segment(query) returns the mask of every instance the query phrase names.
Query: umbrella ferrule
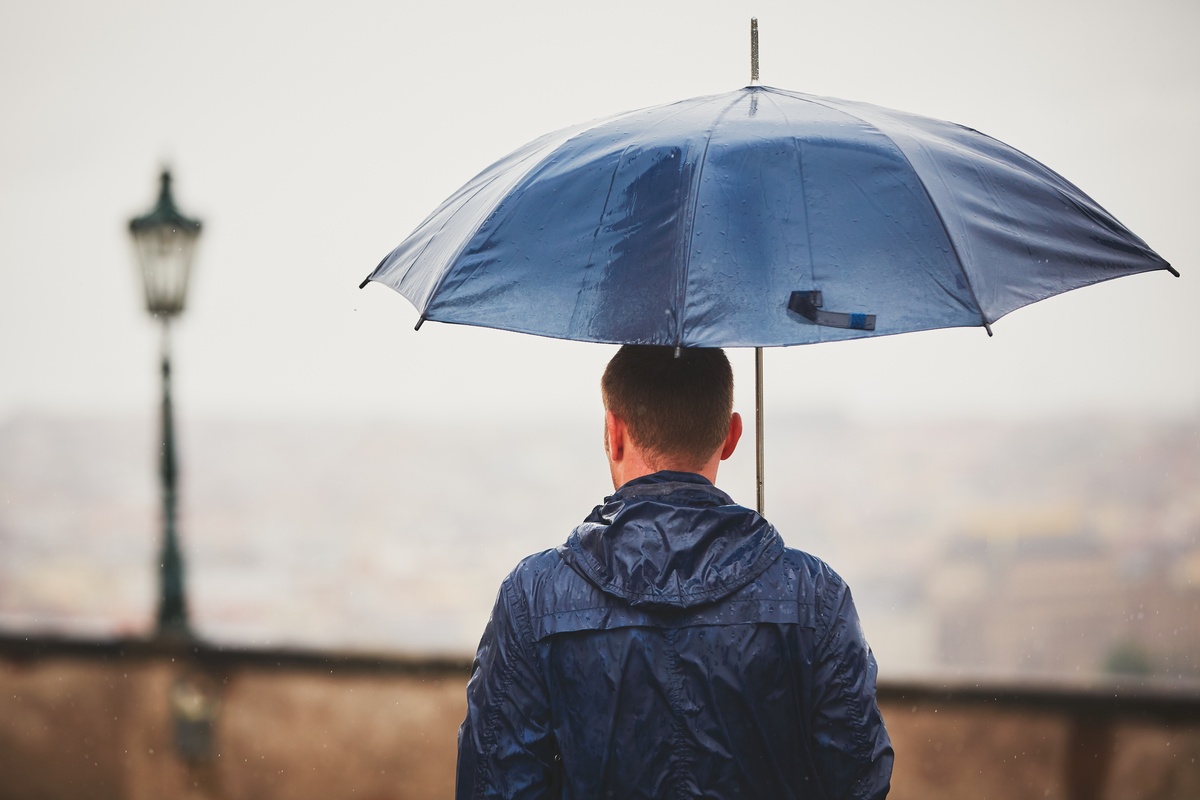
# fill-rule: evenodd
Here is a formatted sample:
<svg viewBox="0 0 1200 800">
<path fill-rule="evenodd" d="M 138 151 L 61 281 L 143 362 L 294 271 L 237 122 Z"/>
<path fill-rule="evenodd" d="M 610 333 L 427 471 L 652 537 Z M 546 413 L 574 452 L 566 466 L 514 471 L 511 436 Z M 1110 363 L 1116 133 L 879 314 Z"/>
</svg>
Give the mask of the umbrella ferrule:
<svg viewBox="0 0 1200 800">
<path fill-rule="evenodd" d="M 759 82 L 759 47 L 758 24 L 757 18 L 752 18 L 750 31 L 751 39 L 751 85 L 756 86 Z"/>
</svg>

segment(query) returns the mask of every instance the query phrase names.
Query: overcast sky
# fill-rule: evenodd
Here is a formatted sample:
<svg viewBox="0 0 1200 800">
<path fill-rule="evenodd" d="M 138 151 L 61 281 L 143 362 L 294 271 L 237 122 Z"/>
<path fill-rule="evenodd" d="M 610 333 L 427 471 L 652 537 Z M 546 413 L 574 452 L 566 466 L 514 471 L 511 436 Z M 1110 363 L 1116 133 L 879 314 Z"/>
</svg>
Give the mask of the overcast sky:
<svg viewBox="0 0 1200 800">
<path fill-rule="evenodd" d="M 1036 304 L 998 321 L 992 340 L 976 328 L 771 351 L 767 355 L 768 407 L 874 416 L 895 414 L 1014 415 L 1097 412 L 1193 414 L 1200 408 L 1200 255 L 1194 187 L 1200 184 L 1200 5 L 1192 1 L 1039 0 L 805 3 L 614 0 L 592 4 L 553 2 L 240 2 L 0 0 L 0 423 L 22 413 L 150 414 L 156 402 L 158 330 L 143 310 L 125 225 L 154 204 L 159 167 L 170 164 L 181 210 L 204 221 L 188 312 L 174 329 L 177 404 L 186 415 L 412 417 L 451 414 L 502 420 L 505 414 L 597 412 L 596 379 L 611 348 L 430 323 L 414 334 L 416 313 L 404 298 L 377 283 L 360 290 L 360 280 L 444 198 L 495 159 L 544 132 L 617 112 L 736 88 L 748 83 L 748 19 L 760 18 L 762 84 L 873 103 L 970 125 L 1027 152 L 1081 187 L 1181 271 L 1124 278 Z M 747 409 L 753 357 L 736 352 L 740 404 Z"/>
</svg>

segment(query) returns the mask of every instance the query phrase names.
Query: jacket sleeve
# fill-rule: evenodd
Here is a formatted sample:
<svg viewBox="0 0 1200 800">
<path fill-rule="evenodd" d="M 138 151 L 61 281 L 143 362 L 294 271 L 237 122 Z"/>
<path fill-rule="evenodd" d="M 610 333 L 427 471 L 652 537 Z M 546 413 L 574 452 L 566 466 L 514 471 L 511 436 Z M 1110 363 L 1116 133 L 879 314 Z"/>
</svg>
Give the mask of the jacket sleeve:
<svg viewBox="0 0 1200 800">
<path fill-rule="evenodd" d="M 556 796 L 559 764 L 544 681 L 538 670 L 527 606 L 511 574 L 502 584 L 490 619 L 482 636 L 467 689 L 467 713 L 460 729 L 456 800 L 480 798 L 509 798 L 526 800 Z"/>
<path fill-rule="evenodd" d="M 831 800 L 881 800 L 888 794 L 893 763 L 893 750 L 878 707 L 876 697 L 877 665 L 863 634 L 857 612 L 848 587 L 836 575 L 832 575 L 824 599 L 823 617 L 829 623 L 819 637 L 814 667 L 816 671 L 814 685 L 818 688 L 812 726 L 812 743 L 814 760 L 827 796 Z"/>
</svg>

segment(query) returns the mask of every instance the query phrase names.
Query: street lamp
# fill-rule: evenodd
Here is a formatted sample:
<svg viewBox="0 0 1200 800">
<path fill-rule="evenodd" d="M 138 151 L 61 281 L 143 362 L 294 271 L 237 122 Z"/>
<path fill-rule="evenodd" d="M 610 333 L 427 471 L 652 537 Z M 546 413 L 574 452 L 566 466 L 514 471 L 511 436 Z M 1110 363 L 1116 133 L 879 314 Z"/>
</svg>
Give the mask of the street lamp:
<svg viewBox="0 0 1200 800">
<path fill-rule="evenodd" d="M 157 622 L 157 635 L 188 637 L 189 633 L 188 617 L 184 587 L 184 569 L 176 527 L 177 495 L 177 470 L 170 388 L 170 364 L 169 327 L 171 319 L 183 311 L 194 248 L 202 227 L 201 222 L 184 216 L 176 207 L 172 196 L 170 171 L 163 170 L 158 201 L 149 213 L 130 220 L 129 227 L 139 262 L 147 309 L 151 315 L 162 323 L 162 398 L 161 443 L 159 462 L 163 504 L 163 537 L 160 561 L 160 588 Z"/>
</svg>

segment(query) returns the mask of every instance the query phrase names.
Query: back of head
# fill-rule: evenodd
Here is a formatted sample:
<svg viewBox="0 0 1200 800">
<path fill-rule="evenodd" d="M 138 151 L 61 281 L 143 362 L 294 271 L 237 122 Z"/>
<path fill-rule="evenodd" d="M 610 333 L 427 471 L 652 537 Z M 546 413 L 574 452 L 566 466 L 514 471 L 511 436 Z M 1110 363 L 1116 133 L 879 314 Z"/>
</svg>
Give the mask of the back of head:
<svg viewBox="0 0 1200 800">
<path fill-rule="evenodd" d="M 605 407 L 623 420 L 633 442 L 662 461 L 684 465 L 703 464 L 721 447 L 729 430 L 733 401 L 733 375 L 723 350 L 706 348 L 683 348 L 677 358 L 675 347 L 628 345 L 621 348 L 609 363 L 602 378 L 602 391 Z"/>
</svg>

